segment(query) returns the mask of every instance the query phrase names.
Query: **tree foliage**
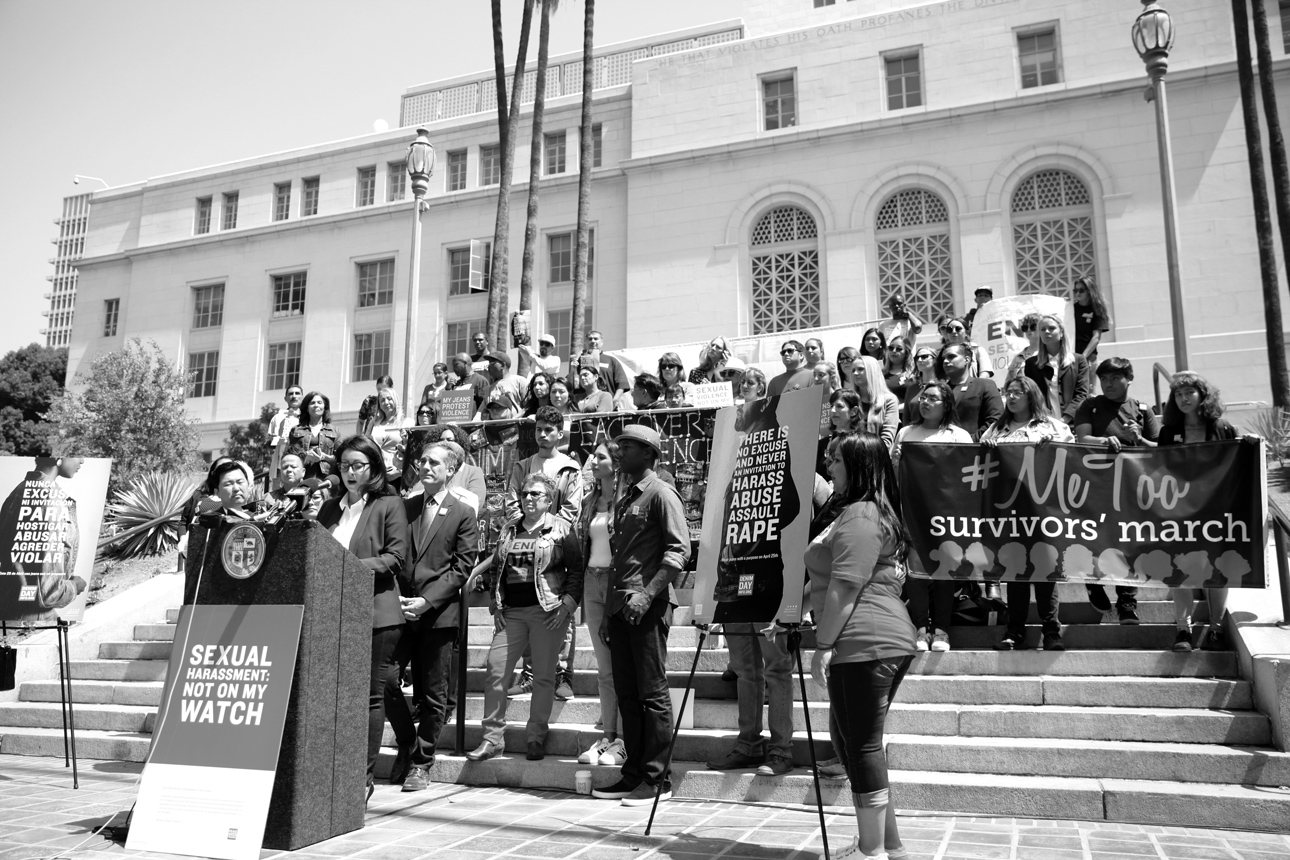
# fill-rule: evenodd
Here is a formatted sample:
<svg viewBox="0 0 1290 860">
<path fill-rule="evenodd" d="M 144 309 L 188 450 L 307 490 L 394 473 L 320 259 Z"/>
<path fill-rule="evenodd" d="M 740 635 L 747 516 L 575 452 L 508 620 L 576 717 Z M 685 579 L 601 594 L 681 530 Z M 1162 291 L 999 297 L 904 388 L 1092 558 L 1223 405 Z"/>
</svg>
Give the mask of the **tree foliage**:
<svg viewBox="0 0 1290 860">
<path fill-rule="evenodd" d="M 64 387 L 67 363 L 67 349 L 52 348 L 33 343 L 10 352 L 0 360 L 0 455 L 33 456 L 49 456 L 55 427 L 43 417 Z"/>
<path fill-rule="evenodd" d="M 224 454 L 234 459 L 244 461 L 257 473 L 265 471 L 269 467 L 272 453 L 268 446 L 270 422 L 279 410 L 275 403 L 267 403 L 262 406 L 259 418 L 244 425 L 234 423 L 228 426 L 228 435 L 224 441 Z"/>
<path fill-rule="evenodd" d="M 81 456 L 113 458 L 113 486 L 125 485 L 146 472 L 201 471 L 205 468 L 198 455 L 199 436 L 195 419 L 189 417 L 184 406 L 187 376 L 180 367 L 168 360 L 155 342 L 131 338 L 122 349 L 99 356 L 76 379 L 79 390 L 66 390 L 51 406 L 47 417 L 58 426 L 58 440 L 63 450 Z"/>
</svg>

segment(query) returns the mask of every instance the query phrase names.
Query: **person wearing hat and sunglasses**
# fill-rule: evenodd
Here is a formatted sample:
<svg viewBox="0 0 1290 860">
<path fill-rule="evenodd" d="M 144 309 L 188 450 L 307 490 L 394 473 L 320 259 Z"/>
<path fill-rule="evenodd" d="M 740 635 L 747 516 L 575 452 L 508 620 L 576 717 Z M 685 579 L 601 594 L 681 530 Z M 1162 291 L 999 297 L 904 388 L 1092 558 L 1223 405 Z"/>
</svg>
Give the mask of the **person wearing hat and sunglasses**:
<svg viewBox="0 0 1290 860">
<path fill-rule="evenodd" d="M 559 374 L 561 364 L 561 360 L 556 351 L 557 346 L 555 337 L 550 332 L 538 336 L 538 349 L 536 353 L 529 344 L 522 344 L 518 349 L 527 354 L 534 367 L 534 372 L 545 372 L 555 376 Z"/>
<path fill-rule="evenodd" d="M 964 318 L 967 330 L 967 336 L 971 336 L 974 320 L 978 310 L 993 299 L 993 291 L 991 287 L 987 286 L 982 286 L 975 290 L 974 295 L 975 306 L 967 312 Z"/>
<path fill-rule="evenodd" d="M 609 647 L 626 755 L 618 782 L 608 787 L 593 790 L 593 797 L 621 800 L 624 806 L 644 806 L 671 796 L 666 758 L 673 728 L 673 715 L 667 679 L 667 638 L 676 602 L 672 584 L 689 563 L 690 539 L 684 508 L 677 491 L 658 477 L 654 468 L 662 456 L 659 431 L 641 424 L 627 424 L 615 440 L 619 447 L 619 463 L 624 492 L 613 508 L 613 571 L 599 634 Z"/>
</svg>

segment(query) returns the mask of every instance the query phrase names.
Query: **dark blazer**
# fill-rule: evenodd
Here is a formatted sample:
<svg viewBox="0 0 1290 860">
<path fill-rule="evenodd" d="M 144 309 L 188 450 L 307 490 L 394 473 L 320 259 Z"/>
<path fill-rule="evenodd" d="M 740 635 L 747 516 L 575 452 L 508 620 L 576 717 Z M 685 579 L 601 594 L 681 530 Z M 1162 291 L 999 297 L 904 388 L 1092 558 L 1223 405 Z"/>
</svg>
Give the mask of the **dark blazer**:
<svg viewBox="0 0 1290 860">
<path fill-rule="evenodd" d="M 1074 353 L 1075 362 L 1059 371 L 1057 383 L 1060 387 L 1061 414 L 1055 417 L 1062 419 L 1068 424 L 1072 424 L 1077 410 L 1090 394 L 1090 386 L 1086 360 L 1080 353 Z M 1037 357 L 1033 356 L 1026 359 L 1024 367 L 1025 375 L 1035 381 L 1043 395 L 1047 398 L 1053 372 L 1051 367 L 1039 368 Z"/>
<path fill-rule="evenodd" d="M 423 628 L 457 627 L 459 617 L 458 597 L 477 560 L 478 530 L 476 513 L 467 502 L 448 492 L 431 525 L 428 540 L 421 532 L 421 518 L 428 497 L 423 494 L 403 501 L 409 533 L 411 557 L 401 582 L 408 596 L 421 596 L 429 602 L 429 608 L 415 623 Z"/>
<path fill-rule="evenodd" d="M 369 494 L 366 506 L 360 516 L 348 548 L 373 574 L 374 584 L 373 629 L 405 624 L 399 598 L 400 594 L 396 579 L 403 570 L 408 555 L 408 525 L 401 498 L 396 496 Z M 341 516 L 340 497 L 327 500 L 320 509 L 317 521 L 329 530 L 339 522 Z"/>
</svg>

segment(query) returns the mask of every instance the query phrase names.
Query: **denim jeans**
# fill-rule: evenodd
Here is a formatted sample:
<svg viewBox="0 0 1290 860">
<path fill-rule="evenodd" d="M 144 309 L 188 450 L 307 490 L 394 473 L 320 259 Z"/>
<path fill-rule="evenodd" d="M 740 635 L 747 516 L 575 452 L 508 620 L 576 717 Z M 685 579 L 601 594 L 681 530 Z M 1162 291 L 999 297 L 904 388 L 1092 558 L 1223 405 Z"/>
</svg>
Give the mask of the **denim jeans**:
<svg viewBox="0 0 1290 860">
<path fill-rule="evenodd" d="M 435 761 L 435 750 L 448 713 L 449 694 L 456 682 L 452 671 L 454 644 L 457 634 L 456 627 L 438 628 L 413 624 L 405 627 L 396 651 L 396 661 L 401 664 L 410 659 L 414 680 L 414 699 L 419 705 L 419 726 L 414 723 L 406 700 L 395 679 L 386 685 L 386 714 L 401 750 L 410 750 L 412 765 L 431 766 Z"/>
<path fill-rule="evenodd" d="M 612 660 L 609 646 L 601 639 L 600 628 L 604 615 L 612 568 L 587 567 L 584 581 L 583 606 L 585 620 L 592 643 L 597 666 L 601 719 L 601 728 L 604 733 L 617 735 L 619 727 L 618 702 L 613 679 Z"/>
<path fill-rule="evenodd" d="M 368 780 L 372 780 L 376 761 L 379 754 L 386 718 L 386 701 L 387 689 L 392 686 L 397 690 L 399 669 L 396 653 L 405 626 L 400 625 L 373 629 L 372 636 L 371 672 L 369 694 L 368 752 L 367 772 Z"/>
<path fill-rule="evenodd" d="M 830 732 L 834 748 L 845 767 L 854 795 L 883 790 L 889 787 L 887 762 L 883 745 L 883 729 L 891 701 L 895 698 L 899 685 L 913 660 L 913 654 L 869 662 L 832 664 L 829 668 Z"/>
<path fill-rule="evenodd" d="M 555 679 L 557 656 L 570 620 L 566 618 L 561 625 L 552 630 L 546 628 L 547 612 L 537 605 L 529 607 L 506 607 L 503 611 L 505 628 L 495 633 L 488 653 L 483 726 L 483 739 L 503 749 L 507 704 L 507 688 L 512 671 L 526 647 L 531 649 L 534 673 L 529 718 L 526 731 L 526 743 L 545 743 L 554 702 Z"/>
<path fill-rule="evenodd" d="M 653 601 L 637 624 L 629 623 L 620 610 L 609 617 L 608 626 L 614 685 L 617 694 L 626 759 L 621 770 L 621 780 L 634 787 L 642 782 L 655 787 L 660 781 L 670 791 L 670 778 L 664 767 L 673 727 L 673 716 L 666 672 L 667 640 L 672 611 L 666 595 Z"/>
<path fill-rule="evenodd" d="M 738 675 L 738 736 L 734 751 L 753 757 L 778 756 L 790 759 L 793 730 L 793 715 L 792 661 L 785 642 L 778 638 L 772 644 L 756 631 L 757 624 L 725 624 L 731 667 Z M 770 743 L 765 744 L 762 734 L 762 705 L 769 690 Z"/>
</svg>

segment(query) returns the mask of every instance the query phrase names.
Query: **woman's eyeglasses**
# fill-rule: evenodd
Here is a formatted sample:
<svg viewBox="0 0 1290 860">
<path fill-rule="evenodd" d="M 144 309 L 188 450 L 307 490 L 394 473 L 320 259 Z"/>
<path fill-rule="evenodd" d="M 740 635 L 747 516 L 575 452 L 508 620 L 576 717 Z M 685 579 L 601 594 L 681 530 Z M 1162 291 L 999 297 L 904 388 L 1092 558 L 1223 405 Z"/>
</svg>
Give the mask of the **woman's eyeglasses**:
<svg viewBox="0 0 1290 860">
<path fill-rule="evenodd" d="M 365 462 L 343 462 L 339 464 L 340 471 L 355 473 L 360 472 L 368 468 L 370 464 L 364 461 Z"/>
</svg>

